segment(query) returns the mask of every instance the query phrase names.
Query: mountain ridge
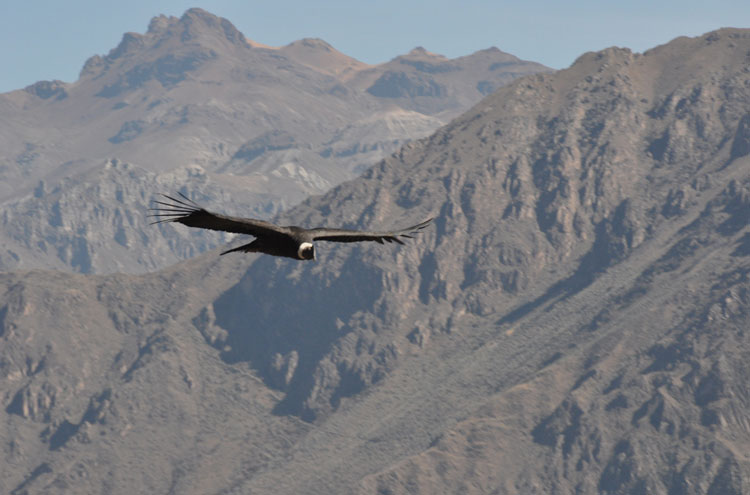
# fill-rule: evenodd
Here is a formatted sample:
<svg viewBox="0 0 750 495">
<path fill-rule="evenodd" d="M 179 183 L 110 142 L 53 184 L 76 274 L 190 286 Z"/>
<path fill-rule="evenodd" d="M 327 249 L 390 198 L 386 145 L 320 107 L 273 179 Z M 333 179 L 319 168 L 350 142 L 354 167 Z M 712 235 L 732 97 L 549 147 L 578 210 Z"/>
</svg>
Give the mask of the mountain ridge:
<svg viewBox="0 0 750 495">
<path fill-rule="evenodd" d="M 319 194 L 359 173 L 409 140 L 428 135 L 454 114 L 482 98 L 476 86 L 482 80 L 498 86 L 526 71 L 549 70 L 539 64 L 519 64 L 514 74 L 487 71 L 495 58 L 446 60 L 439 62 L 460 68 L 443 81 L 443 73 L 397 76 L 394 92 L 417 93 L 422 86 L 443 88 L 439 94 L 420 96 L 417 105 L 410 96 L 395 98 L 375 96 L 353 83 L 353 76 L 364 71 L 376 78 L 385 68 L 365 65 L 339 52 L 323 41 L 303 40 L 273 49 L 248 40 L 228 21 L 200 9 L 190 9 L 181 17 L 155 17 L 145 34 L 126 33 L 119 44 L 107 54 L 93 56 L 84 65 L 79 81 L 69 83 L 41 81 L 24 89 L 0 95 L 0 145 L 0 218 L 12 215 L 19 202 L 34 203 L 40 212 L 54 209 L 53 200 L 33 195 L 41 184 L 54 184 L 62 177 L 76 177 L 83 189 L 113 190 L 99 182 L 102 172 L 113 159 L 163 179 L 201 169 L 201 182 L 224 198 L 236 198 L 220 207 L 242 206 L 247 214 L 267 218 L 313 194 Z M 178 249 L 170 253 L 154 234 L 167 235 L 173 247 L 178 239 L 170 229 L 132 240 L 131 250 L 114 259 L 100 247 L 117 240 L 109 236 L 113 226 L 109 222 L 122 201 L 120 197 L 107 194 L 88 198 L 107 214 L 81 218 L 85 232 L 61 230 L 32 212 L 25 220 L 30 237 L 0 235 L 0 260 L 4 269 L 44 267 L 95 273 L 115 269 L 142 273 L 174 262 Z M 148 208 L 148 196 L 158 193 L 144 174 L 136 188 L 133 176 L 121 185 L 141 199 L 130 207 Z M 70 257 L 53 255 L 79 249 L 93 252 L 91 264 L 70 265 Z M 408 66 L 387 69 L 390 74 L 414 74 L 416 69 Z M 128 219 L 126 227 L 140 231 L 144 225 L 135 219 Z M 282 147 L 275 141 L 279 133 L 287 136 Z M 208 246 L 202 242 L 192 247 L 192 253 Z M 179 243 L 191 243 L 190 237 L 182 237 Z M 18 230 L 8 224 L 2 231 Z M 206 193 L 200 189 L 183 193 Z"/>
<path fill-rule="evenodd" d="M 276 216 L 280 224 L 384 227 L 436 215 L 433 227 L 405 246 L 318 246 L 318 262 L 305 264 L 255 255 L 230 257 L 211 251 L 155 274 L 94 276 L 41 272 L 3 274 L 2 362 L 6 474 L 0 478 L 11 491 L 100 493 L 103 485 L 115 493 L 169 491 L 188 493 L 396 493 L 743 493 L 749 489 L 747 363 L 750 292 L 750 174 L 750 150 L 745 144 L 750 92 L 743 63 L 750 48 L 748 30 L 723 30 L 636 55 L 622 48 L 583 55 L 569 70 L 524 78 L 504 87 L 428 137 L 410 142 L 363 174 Z M 79 341 L 89 352 L 72 356 Z"/>
</svg>

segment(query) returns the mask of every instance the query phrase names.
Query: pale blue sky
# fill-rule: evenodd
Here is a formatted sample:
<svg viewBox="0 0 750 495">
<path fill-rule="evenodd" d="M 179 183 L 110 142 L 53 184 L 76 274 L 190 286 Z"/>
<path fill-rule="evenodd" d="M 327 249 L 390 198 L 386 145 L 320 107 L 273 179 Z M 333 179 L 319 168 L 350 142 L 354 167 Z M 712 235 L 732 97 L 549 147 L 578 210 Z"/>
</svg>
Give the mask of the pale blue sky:
<svg viewBox="0 0 750 495">
<path fill-rule="evenodd" d="M 104 54 L 117 45 L 125 31 L 145 32 L 151 18 L 159 14 L 179 16 L 190 7 L 200 7 L 228 19 L 250 39 L 276 47 L 307 36 L 322 38 L 344 53 L 368 63 L 384 62 L 417 46 L 451 57 L 465 55 L 492 45 L 525 59 L 536 61 L 555 68 L 567 68 L 581 53 L 614 45 L 627 47 L 640 52 L 681 35 L 695 36 L 722 27 L 750 27 L 750 0 L 632 0 L 628 1 L 592 0 L 577 1 L 525 0 L 465 0 L 461 1 L 375 0 L 217 0 L 213 1 L 151 0 L 130 0 L 115 2 L 99 0 L 0 0 L 0 92 L 21 88 L 36 81 L 46 79 L 76 80 L 85 60 L 95 54 Z"/>
</svg>

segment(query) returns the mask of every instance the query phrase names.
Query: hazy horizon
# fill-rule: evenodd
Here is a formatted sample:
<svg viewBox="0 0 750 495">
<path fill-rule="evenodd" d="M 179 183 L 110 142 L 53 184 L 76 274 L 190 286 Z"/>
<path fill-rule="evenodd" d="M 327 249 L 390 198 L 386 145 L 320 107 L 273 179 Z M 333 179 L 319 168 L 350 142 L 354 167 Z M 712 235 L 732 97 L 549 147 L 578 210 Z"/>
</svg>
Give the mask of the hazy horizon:
<svg viewBox="0 0 750 495">
<path fill-rule="evenodd" d="M 367 6 L 339 0 L 332 0 L 310 4 L 296 0 L 255 5 L 236 0 L 197 3 L 180 0 L 149 2 L 138 0 L 124 4 L 103 4 L 89 0 L 78 0 L 62 3 L 45 0 L 31 3 L 18 0 L 7 0 L 0 7 L 0 38 L 3 48 L 0 52 L 0 93 L 19 89 L 40 80 L 75 81 L 84 62 L 93 55 L 106 53 L 117 45 L 125 32 L 145 33 L 150 19 L 161 14 L 180 17 L 188 8 L 199 7 L 229 20 L 248 38 L 267 45 L 280 46 L 305 37 L 320 37 L 345 54 L 371 64 L 381 63 L 419 46 L 452 58 L 493 46 L 524 59 L 542 63 L 556 69 L 567 67 L 582 53 L 619 45 L 640 52 L 680 36 L 695 36 L 723 27 L 745 27 L 736 23 L 740 19 L 750 19 L 750 3 L 737 0 L 721 0 L 713 3 L 665 1 L 656 6 L 642 1 L 607 6 L 590 0 L 563 5 L 548 1 L 519 4 L 482 1 L 472 1 L 461 6 L 445 1 L 398 3 L 390 0 Z"/>
</svg>

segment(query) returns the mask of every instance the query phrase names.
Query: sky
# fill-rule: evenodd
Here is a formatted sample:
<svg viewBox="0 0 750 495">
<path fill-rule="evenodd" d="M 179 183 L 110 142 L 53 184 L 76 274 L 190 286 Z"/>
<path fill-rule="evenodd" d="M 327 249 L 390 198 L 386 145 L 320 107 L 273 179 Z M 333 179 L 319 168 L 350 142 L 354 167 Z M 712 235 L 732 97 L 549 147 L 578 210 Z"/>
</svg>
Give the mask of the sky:
<svg viewBox="0 0 750 495">
<path fill-rule="evenodd" d="M 21 88 L 40 80 L 75 81 L 82 66 L 90 56 L 107 53 L 118 44 L 125 32 L 145 33 L 151 18 L 161 14 L 179 16 L 191 7 L 199 7 L 229 20 L 250 40 L 273 46 L 280 46 L 305 37 L 321 38 L 345 54 L 371 64 L 385 62 L 418 46 L 452 58 L 493 46 L 524 59 L 539 62 L 556 69 L 567 67 L 582 53 L 617 45 L 641 52 L 680 36 L 696 36 L 721 27 L 750 27 L 750 1 L 746 0 L 585 0 L 581 1 L 525 0 L 430 0 L 214 0 L 133 0 L 110 2 L 99 0 L 0 0 L 0 93 Z"/>
</svg>

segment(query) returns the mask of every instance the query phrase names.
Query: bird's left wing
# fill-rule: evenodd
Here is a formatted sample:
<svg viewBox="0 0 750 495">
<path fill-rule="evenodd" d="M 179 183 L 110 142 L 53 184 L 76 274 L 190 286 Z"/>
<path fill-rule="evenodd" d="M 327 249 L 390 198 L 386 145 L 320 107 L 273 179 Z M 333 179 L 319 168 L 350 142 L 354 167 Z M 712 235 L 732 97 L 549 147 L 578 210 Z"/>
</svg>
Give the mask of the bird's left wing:
<svg viewBox="0 0 750 495">
<path fill-rule="evenodd" d="M 317 240 L 337 242 L 351 242 L 374 241 L 382 244 L 385 242 L 395 242 L 400 244 L 404 244 L 400 238 L 412 238 L 412 235 L 417 233 L 426 227 L 432 221 L 432 217 L 430 219 L 410 227 L 396 231 L 384 232 L 362 231 L 342 229 L 316 228 L 309 231 L 313 235 L 313 240 Z"/>
<path fill-rule="evenodd" d="M 232 217 L 214 213 L 206 210 L 182 194 L 178 192 L 182 199 L 178 199 L 167 195 L 161 195 L 171 202 L 153 200 L 157 206 L 149 209 L 153 212 L 150 216 L 158 219 L 151 224 L 166 222 L 177 222 L 192 227 L 257 236 L 286 234 L 287 229 L 275 225 L 271 223 L 255 219 Z"/>
</svg>

